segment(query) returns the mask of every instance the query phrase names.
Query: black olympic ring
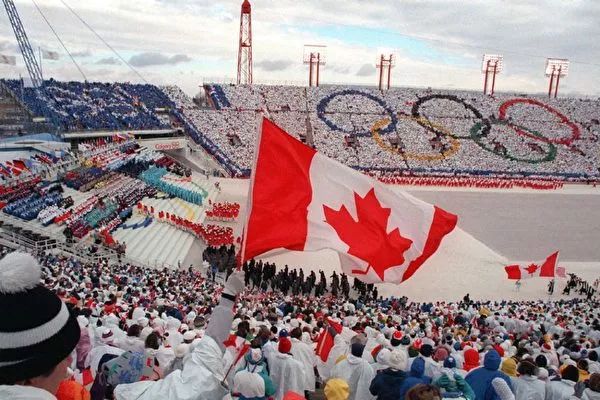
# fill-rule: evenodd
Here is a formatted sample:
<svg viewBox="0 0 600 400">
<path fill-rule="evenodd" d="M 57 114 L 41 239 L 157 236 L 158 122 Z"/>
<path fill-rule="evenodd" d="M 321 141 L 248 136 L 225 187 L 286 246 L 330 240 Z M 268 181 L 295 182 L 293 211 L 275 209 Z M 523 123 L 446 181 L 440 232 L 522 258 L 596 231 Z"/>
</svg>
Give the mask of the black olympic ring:
<svg viewBox="0 0 600 400">
<path fill-rule="evenodd" d="M 443 99 L 458 103 L 470 111 L 477 119 L 481 120 L 483 126 L 480 130 L 479 136 L 485 136 L 490 132 L 491 126 L 490 121 L 486 118 L 484 118 L 480 111 L 470 104 L 456 96 L 452 95 L 438 94 L 432 94 L 420 98 L 413 104 L 411 112 L 412 116 L 417 118 L 422 117 L 429 120 L 426 116 L 422 116 L 419 112 L 421 106 L 428 101 L 436 99 Z M 422 122 L 418 122 L 421 126 L 439 135 L 447 136 L 447 132 L 440 131 L 433 126 L 431 126 Z M 451 137 L 458 139 L 471 139 L 473 138 L 471 134 L 463 135 L 450 134 Z"/>
</svg>

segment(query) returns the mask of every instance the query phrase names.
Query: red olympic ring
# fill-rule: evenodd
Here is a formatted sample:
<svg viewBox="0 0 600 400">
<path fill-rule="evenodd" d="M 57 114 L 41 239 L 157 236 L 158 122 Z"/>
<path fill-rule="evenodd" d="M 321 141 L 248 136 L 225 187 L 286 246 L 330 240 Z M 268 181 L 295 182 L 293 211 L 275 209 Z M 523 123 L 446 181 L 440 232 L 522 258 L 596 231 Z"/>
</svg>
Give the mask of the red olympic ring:
<svg viewBox="0 0 600 400">
<path fill-rule="evenodd" d="M 571 145 L 576 140 L 580 139 L 580 130 L 577 124 L 570 121 L 567 117 L 557 110 L 537 100 L 533 99 L 518 98 L 516 99 L 512 99 L 505 102 L 499 107 L 499 120 L 506 120 L 506 113 L 508 108 L 518 103 L 523 103 L 538 106 L 553 114 L 559 118 L 561 123 L 571 127 L 571 136 L 567 137 L 552 139 L 536 136 L 512 124 L 508 124 L 517 134 L 531 138 L 540 141 L 557 144 Z"/>
</svg>

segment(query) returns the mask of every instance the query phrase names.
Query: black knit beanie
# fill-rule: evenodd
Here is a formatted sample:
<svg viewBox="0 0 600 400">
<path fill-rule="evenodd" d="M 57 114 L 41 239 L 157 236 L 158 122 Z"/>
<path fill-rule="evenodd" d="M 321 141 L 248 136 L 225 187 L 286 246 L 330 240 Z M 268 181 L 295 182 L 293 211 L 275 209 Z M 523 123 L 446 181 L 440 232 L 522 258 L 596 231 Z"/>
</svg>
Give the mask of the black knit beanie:
<svg viewBox="0 0 600 400">
<path fill-rule="evenodd" d="M 40 284 L 41 269 L 34 256 L 24 253 L 15 252 L 7 255 L 0 261 L 0 384 L 13 384 L 20 381 L 36 377 L 49 372 L 62 361 L 70 355 L 80 339 L 80 329 L 74 316 L 70 314 L 65 304 L 52 292 Z"/>
<path fill-rule="evenodd" d="M 421 346 L 420 350 L 420 354 L 424 356 L 425 357 L 431 357 L 431 356 L 433 353 L 433 348 L 432 346 L 428 344 L 425 344 Z"/>
</svg>

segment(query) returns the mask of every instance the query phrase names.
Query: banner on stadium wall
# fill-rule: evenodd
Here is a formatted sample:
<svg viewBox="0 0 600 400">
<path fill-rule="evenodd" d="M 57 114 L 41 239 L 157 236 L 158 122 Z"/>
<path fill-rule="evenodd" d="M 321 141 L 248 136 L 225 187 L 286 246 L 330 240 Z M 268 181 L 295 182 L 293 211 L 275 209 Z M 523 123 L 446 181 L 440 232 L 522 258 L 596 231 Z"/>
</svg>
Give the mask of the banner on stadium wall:
<svg viewBox="0 0 600 400">
<path fill-rule="evenodd" d="M 140 143 L 150 149 L 156 150 L 157 151 L 161 151 L 176 150 L 185 148 L 187 144 L 187 139 L 174 139 L 169 138 L 161 140 L 140 140 Z"/>
</svg>

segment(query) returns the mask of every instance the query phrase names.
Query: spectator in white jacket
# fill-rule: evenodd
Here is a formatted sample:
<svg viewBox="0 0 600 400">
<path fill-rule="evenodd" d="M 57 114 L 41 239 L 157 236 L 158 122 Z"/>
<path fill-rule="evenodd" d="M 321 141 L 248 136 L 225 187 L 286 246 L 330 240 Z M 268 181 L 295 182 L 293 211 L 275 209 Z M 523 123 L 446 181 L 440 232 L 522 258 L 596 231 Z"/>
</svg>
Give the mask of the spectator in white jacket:
<svg viewBox="0 0 600 400">
<path fill-rule="evenodd" d="M 516 399 L 531 400 L 544 400 L 546 395 L 546 386 L 544 382 L 538 379 L 537 372 L 537 366 L 530 359 L 526 358 L 519 363 L 517 371 L 519 374 L 518 378 L 512 377 L 511 380 Z"/>
<path fill-rule="evenodd" d="M 304 392 L 315 392 L 315 374 L 314 370 L 316 365 L 316 359 L 315 352 L 311 346 L 301 341 L 302 333 L 301 328 L 297 327 L 290 332 L 291 342 L 292 343 L 291 352 L 292 356 L 303 364 L 304 376 Z"/>
<path fill-rule="evenodd" d="M 551 381 L 547 386 L 545 400 L 566 400 L 575 394 L 575 386 L 579 379 L 579 371 L 575 366 L 569 365 L 561 371 L 561 381 Z"/>
<path fill-rule="evenodd" d="M 375 375 L 375 373 L 369 363 L 362 358 L 364 346 L 361 342 L 356 342 L 351 345 L 351 351 L 347 358 L 337 363 L 331 372 L 330 378 L 339 378 L 345 380 L 348 384 L 350 391 L 349 400 L 370 400 L 374 399 L 369 390 L 370 385 Z"/>
<path fill-rule="evenodd" d="M 274 398 L 277 400 L 282 400 L 287 392 L 292 391 L 300 394 L 304 389 L 305 380 L 304 375 L 305 373 L 303 364 L 290 354 L 293 343 L 285 336 L 279 338 L 278 346 L 278 350 L 273 357 L 269 360 L 270 376 L 275 387 L 275 393 Z"/>
</svg>

